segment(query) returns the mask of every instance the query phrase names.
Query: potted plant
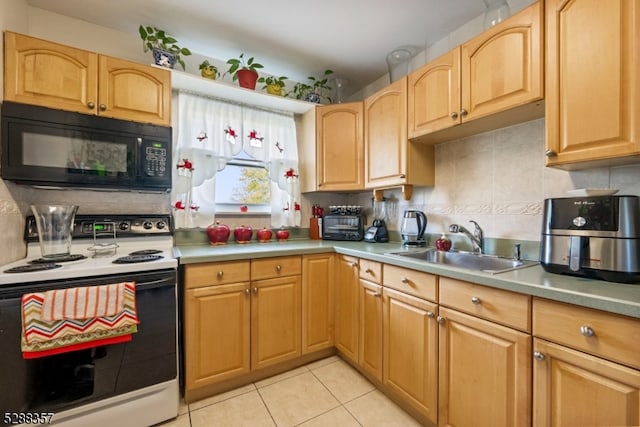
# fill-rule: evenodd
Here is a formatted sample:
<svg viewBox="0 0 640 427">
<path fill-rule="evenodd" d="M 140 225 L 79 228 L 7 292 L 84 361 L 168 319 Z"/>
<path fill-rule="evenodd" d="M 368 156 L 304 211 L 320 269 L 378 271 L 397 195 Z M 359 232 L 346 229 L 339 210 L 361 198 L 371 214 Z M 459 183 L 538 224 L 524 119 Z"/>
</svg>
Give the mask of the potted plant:
<svg viewBox="0 0 640 427">
<path fill-rule="evenodd" d="M 230 66 L 227 73 L 233 75 L 233 81 L 238 80 L 240 86 L 249 89 L 254 89 L 258 78 L 258 72 L 255 70 L 263 68 L 264 66 L 254 61 L 254 57 L 250 57 L 245 63 L 244 57 L 244 53 L 241 53 L 239 58 L 233 58 L 226 61 Z"/>
<path fill-rule="evenodd" d="M 139 33 L 143 43 L 144 52 L 151 50 L 153 54 L 156 65 L 164 66 L 173 69 L 176 61 L 182 66 L 185 71 L 185 64 L 181 57 L 191 55 L 189 48 L 182 48 L 177 45 L 177 40 L 171 36 L 167 35 L 165 31 L 155 27 L 139 25 Z"/>
<path fill-rule="evenodd" d="M 208 60 L 204 60 L 199 66 L 200 72 L 201 70 L 201 75 L 202 77 L 214 80 L 219 76 L 219 73 L 216 66 L 212 64 L 210 64 Z"/>
<path fill-rule="evenodd" d="M 265 89 L 269 94 L 282 96 L 286 96 L 284 91 L 286 76 L 274 77 L 276 76 L 271 76 L 267 77 L 260 77 L 257 81 L 260 83 L 264 83 L 263 89 Z"/>
<path fill-rule="evenodd" d="M 328 76 L 334 73 L 332 70 L 328 69 L 323 72 L 323 78 L 317 78 L 312 76 L 308 77 L 310 83 L 297 83 L 294 87 L 292 93 L 296 99 L 303 99 L 310 102 L 319 103 L 323 97 L 330 103 L 332 102 L 331 98 L 324 95 L 324 90 L 329 91 L 333 88 L 328 85 Z"/>
</svg>

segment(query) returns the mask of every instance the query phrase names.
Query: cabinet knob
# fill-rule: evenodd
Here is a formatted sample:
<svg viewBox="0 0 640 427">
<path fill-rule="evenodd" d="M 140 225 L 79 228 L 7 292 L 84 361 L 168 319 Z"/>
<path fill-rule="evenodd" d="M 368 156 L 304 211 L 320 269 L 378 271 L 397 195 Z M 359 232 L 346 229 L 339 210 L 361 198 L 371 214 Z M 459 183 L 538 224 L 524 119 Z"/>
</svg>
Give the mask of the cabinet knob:
<svg viewBox="0 0 640 427">
<path fill-rule="evenodd" d="M 250 289 L 248 288 L 245 289 L 245 294 L 249 295 L 250 293 Z"/>
<path fill-rule="evenodd" d="M 91 101 L 90 100 L 87 104 L 88 108 L 90 109 L 94 109 L 95 107 L 95 103 Z"/>
<path fill-rule="evenodd" d="M 409 279 L 407 277 L 403 277 L 401 281 L 403 284 L 407 284 L 409 283 Z"/>
<path fill-rule="evenodd" d="M 378 292 L 374 292 L 373 295 L 375 297 L 379 297 L 382 295 Z"/>
<path fill-rule="evenodd" d="M 370 274 L 372 274 L 373 273 L 371 269 L 369 268 L 368 267 L 365 271 L 365 273 Z"/>
<path fill-rule="evenodd" d="M 354 262 L 353 263 L 352 261 L 351 266 L 355 268 L 356 267 L 358 266 L 358 263 Z"/>
<path fill-rule="evenodd" d="M 460 116 L 463 118 L 467 116 L 468 115 L 468 111 L 466 109 L 462 109 L 460 112 Z"/>
<path fill-rule="evenodd" d="M 224 273 L 222 272 L 224 271 L 220 271 L 217 273 L 217 277 L 220 278 L 222 278 Z"/>
<path fill-rule="evenodd" d="M 545 151 L 545 156 L 549 158 L 557 156 L 557 152 L 551 149 Z"/>
<path fill-rule="evenodd" d="M 253 288 L 253 293 L 256 294 L 258 293 L 258 288 L 256 287 Z"/>
<path fill-rule="evenodd" d="M 100 111 L 105 111 L 107 110 L 107 106 L 104 104 L 100 104 L 99 107 Z"/>
<path fill-rule="evenodd" d="M 545 360 L 545 355 L 543 353 L 536 351 L 533 354 L 534 359 L 541 361 Z"/>
<path fill-rule="evenodd" d="M 405 179 L 406 178 L 406 174 L 401 174 L 400 177 L 401 179 Z"/>
<path fill-rule="evenodd" d="M 582 325 L 580 328 L 580 334 L 586 337 L 593 337 L 595 334 L 594 330 L 590 327 L 586 325 Z"/>
<path fill-rule="evenodd" d="M 456 112 L 452 112 L 450 115 L 450 117 L 454 120 L 456 120 L 458 117 L 458 113 Z"/>
<path fill-rule="evenodd" d="M 435 316 L 435 314 L 431 311 L 427 311 L 426 314 L 427 317 L 430 318 L 434 318 Z"/>
<path fill-rule="evenodd" d="M 474 305 L 478 305 L 481 304 L 481 299 L 479 297 L 475 296 L 474 295 L 471 299 L 471 301 Z"/>
<path fill-rule="evenodd" d="M 436 319 L 437 323 L 442 325 L 443 324 L 444 324 L 446 320 L 445 318 L 441 316 L 437 316 Z"/>
<path fill-rule="evenodd" d="M 280 266 L 282 265 L 276 265 L 276 270 L 277 272 L 281 272 L 282 267 Z"/>
</svg>

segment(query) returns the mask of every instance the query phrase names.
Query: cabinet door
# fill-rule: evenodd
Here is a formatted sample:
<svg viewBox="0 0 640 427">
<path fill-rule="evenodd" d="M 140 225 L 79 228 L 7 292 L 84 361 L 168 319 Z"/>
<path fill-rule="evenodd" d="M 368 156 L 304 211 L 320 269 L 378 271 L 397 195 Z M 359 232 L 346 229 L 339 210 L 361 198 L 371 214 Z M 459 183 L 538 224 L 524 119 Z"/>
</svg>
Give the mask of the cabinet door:
<svg viewBox="0 0 640 427">
<path fill-rule="evenodd" d="M 170 71 L 139 64 L 103 55 L 99 56 L 99 97 L 98 114 L 110 117 L 141 122 L 145 122 L 168 126 L 171 126 L 171 76 Z"/>
<path fill-rule="evenodd" d="M 637 1 L 611 0 L 604 2 L 597 0 L 570 1 L 566 0 L 547 0 L 546 7 L 546 120 L 547 166 L 571 164 L 567 168 L 580 167 L 580 163 L 598 160 L 603 161 L 616 159 L 623 164 L 625 156 L 636 155 L 640 152 L 640 143 L 638 136 L 640 97 L 638 44 L 640 39 L 640 5 Z M 581 167 L 594 166 L 587 163 Z"/>
<path fill-rule="evenodd" d="M 383 325 L 383 378 L 384 384 L 432 422 L 437 424 L 438 329 L 435 317 L 437 305 L 385 287 L 383 303 L 384 316 Z"/>
<path fill-rule="evenodd" d="M 364 154 L 363 119 L 363 102 L 354 102 L 324 106 L 317 106 L 316 111 L 316 161 L 318 190 L 360 190 L 364 188 L 363 158 Z"/>
<path fill-rule="evenodd" d="M 251 321 L 251 365 L 253 370 L 295 358 L 301 356 L 301 276 L 297 275 L 257 281 L 252 282 Z"/>
<path fill-rule="evenodd" d="M 450 51 L 408 75 L 408 135 L 410 139 L 456 125 L 460 123 L 460 47 Z"/>
<path fill-rule="evenodd" d="M 336 348 L 341 352 L 343 356 L 349 358 L 352 362 L 357 363 L 359 359 L 358 357 L 359 311 L 359 293 L 358 260 L 357 258 L 342 255 L 338 255 L 336 259 L 335 270 L 335 334 L 334 340 Z"/>
<path fill-rule="evenodd" d="M 185 305 L 185 371 L 186 375 L 185 388 L 189 390 L 244 374 L 250 371 L 250 307 L 249 282 L 187 290 Z"/>
<path fill-rule="evenodd" d="M 360 279 L 360 326 L 359 339 L 360 345 L 359 364 L 363 370 L 379 381 L 382 381 L 382 287 L 366 280 Z"/>
<path fill-rule="evenodd" d="M 531 336 L 506 327 L 452 310 L 440 307 L 439 354 L 439 426 L 507 427 L 531 425 Z"/>
<path fill-rule="evenodd" d="M 365 115 L 365 188 L 403 184 L 407 183 L 407 77 L 404 77 L 365 99 L 364 103 Z"/>
<path fill-rule="evenodd" d="M 334 314 L 333 307 L 334 296 L 333 291 L 333 267 L 334 253 L 324 254 L 304 255 L 302 263 L 302 354 L 333 347 Z"/>
<path fill-rule="evenodd" d="M 534 342 L 535 357 L 534 368 L 533 425 L 537 427 L 554 426 L 640 426 L 640 371 L 621 365 L 536 338 Z"/>
<path fill-rule="evenodd" d="M 462 45 L 461 52 L 461 117 L 464 122 L 529 103 L 543 98 L 543 43 L 541 1 L 536 3 Z"/>
<path fill-rule="evenodd" d="M 83 113 L 96 114 L 98 87 L 98 54 L 6 31 L 5 35 L 4 78 L 4 99 L 6 100 Z"/>
</svg>

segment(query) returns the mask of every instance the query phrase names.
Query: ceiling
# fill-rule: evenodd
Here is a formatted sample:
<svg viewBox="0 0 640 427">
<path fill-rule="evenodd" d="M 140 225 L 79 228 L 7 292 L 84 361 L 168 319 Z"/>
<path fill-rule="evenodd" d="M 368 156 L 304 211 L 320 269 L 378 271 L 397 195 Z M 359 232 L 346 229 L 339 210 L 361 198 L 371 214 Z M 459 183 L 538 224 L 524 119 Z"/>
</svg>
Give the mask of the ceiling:
<svg viewBox="0 0 640 427">
<path fill-rule="evenodd" d="M 387 72 L 385 56 L 397 47 L 406 46 L 418 53 L 485 11 L 483 0 L 241 0 L 233 1 L 203 0 L 26 0 L 29 5 L 124 32 L 137 35 L 140 23 L 161 28 L 178 39 L 180 45 L 205 56 L 223 60 L 245 53 L 245 57 L 254 56 L 257 62 L 263 64 L 265 73 L 287 76 L 294 81 L 305 81 L 308 75 L 319 76 L 327 68 L 334 70 L 335 74 L 348 79 L 351 92 L 356 91 L 379 78 Z"/>
</svg>

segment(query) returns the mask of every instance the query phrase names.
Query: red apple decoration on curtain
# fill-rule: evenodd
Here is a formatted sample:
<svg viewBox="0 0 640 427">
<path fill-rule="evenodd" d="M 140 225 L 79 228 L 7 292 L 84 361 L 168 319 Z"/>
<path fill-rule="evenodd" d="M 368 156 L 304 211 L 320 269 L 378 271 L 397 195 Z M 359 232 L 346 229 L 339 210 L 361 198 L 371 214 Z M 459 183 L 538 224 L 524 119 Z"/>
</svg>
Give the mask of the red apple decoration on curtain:
<svg viewBox="0 0 640 427">
<path fill-rule="evenodd" d="M 247 243 L 251 240 L 253 232 L 252 228 L 249 226 L 242 225 L 234 228 L 234 237 L 237 243 Z"/>
<path fill-rule="evenodd" d="M 272 236 L 272 230 L 265 227 L 264 228 L 257 231 L 257 238 L 259 242 L 263 243 L 268 242 L 271 240 Z"/>
<path fill-rule="evenodd" d="M 227 225 L 218 223 L 220 221 L 216 221 L 215 225 L 210 225 L 207 229 L 207 234 L 210 244 L 215 245 L 222 245 L 226 243 L 230 235 L 230 229 Z"/>
<path fill-rule="evenodd" d="M 286 241 L 289 237 L 289 231 L 285 228 L 283 227 L 276 231 L 276 237 L 278 241 Z"/>
</svg>

